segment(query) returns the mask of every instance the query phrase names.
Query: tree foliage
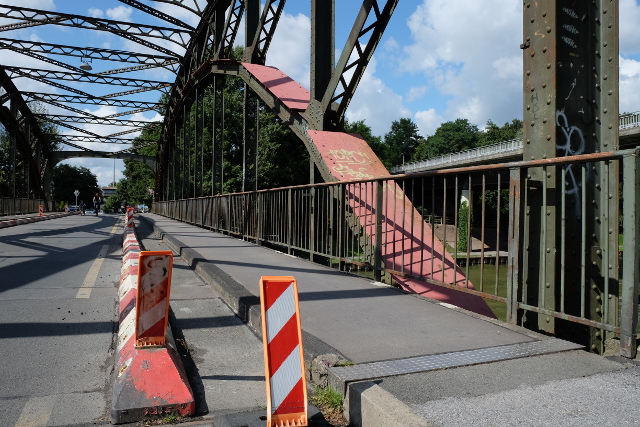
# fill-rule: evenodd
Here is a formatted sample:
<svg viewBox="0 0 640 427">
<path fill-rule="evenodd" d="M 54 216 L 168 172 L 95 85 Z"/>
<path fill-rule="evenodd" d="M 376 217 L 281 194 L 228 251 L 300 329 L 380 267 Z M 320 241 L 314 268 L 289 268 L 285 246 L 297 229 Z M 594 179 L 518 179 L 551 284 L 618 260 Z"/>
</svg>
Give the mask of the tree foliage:
<svg viewBox="0 0 640 427">
<path fill-rule="evenodd" d="M 476 147 L 479 140 L 479 131 L 477 126 L 472 124 L 466 119 L 456 119 L 456 120 L 443 123 L 435 132 L 434 135 L 427 137 L 416 149 L 413 157 L 414 161 L 431 158 Z"/>
<path fill-rule="evenodd" d="M 417 124 L 408 118 L 402 118 L 399 120 L 393 121 L 389 132 L 384 136 L 384 140 L 386 155 L 381 159 L 387 168 L 401 164 L 405 161 L 409 161 L 412 157 L 417 147 L 423 143 L 424 139 L 419 133 Z"/>
<path fill-rule="evenodd" d="M 155 174 L 148 166 L 140 162 L 132 160 L 124 160 L 125 168 L 123 175 L 126 177 L 117 183 L 117 201 L 108 200 L 108 206 L 114 204 L 117 206 L 119 202 L 126 199 L 130 205 L 141 204 L 151 205 L 154 196 L 148 190 L 154 188 L 155 184 Z M 152 127 L 148 126 L 143 129 L 139 138 L 134 139 L 131 153 L 155 157 L 157 150 L 157 144 L 148 145 L 144 140 L 153 140 L 159 138 L 160 127 Z"/>
<path fill-rule="evenodd" d="M 479 146 L 483 146 L 496 143 L 512 140 L 523 136 L 523 124 L 522 120 L 516 119 L 511 120 L 513 121 L 505 123 L 501 128 L 490 120 L 486 124 L 484 131 L 480 133 L 478 144 Z"/>
<path fill-rule="evenodd" d="M 86 167 L 79 167 L 66 164 L 59 164 L 52 171 L 53 200 L 59 203 L 63 202 L 66 204 L 75 204 L 75 200 L 74 190 L 79 190 L 78 203 L 82 200 L 89 206 L 96 192 L 100 191 L 97 181 L 97 177 Z"/>
</svg>

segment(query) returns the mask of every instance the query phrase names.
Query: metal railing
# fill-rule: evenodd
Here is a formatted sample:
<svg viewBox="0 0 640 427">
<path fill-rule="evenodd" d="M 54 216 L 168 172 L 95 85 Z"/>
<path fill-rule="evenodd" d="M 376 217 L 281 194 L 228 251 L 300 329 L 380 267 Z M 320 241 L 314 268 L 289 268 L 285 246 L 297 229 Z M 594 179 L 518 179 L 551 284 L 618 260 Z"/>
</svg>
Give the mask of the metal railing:
<svg viewBox="0 0 640 427">
<path fill-rule="evenodd" d="M 523 139 L 519 138 L 511 140 L 488 145 L 432 158 L 395 166 L 391 172 L 395 173 L 417 171 L 436 168 L 445 165 L 456 165 L 464 162 L 475 161 L 483 158 L 490 159 L 495 156 L 500 156 L 501 159 L 507 156 L 521 154 L 523 149 Z M 628 129 L 640 126 L 640 112 L 634 112 L 620 115 L 619 120 L 619 126 L 620 130 Z"/>
<path fill-rule="evenodd" d="M 39 205 L 45 206 L 45 210 L 47 210 L 47 204 L 42 199 L 8 198 L 2 197 L 0 200 L 0 216 L 18 215 L 22 214 L 39 213 Z"/>
<path fill-rule="evenodd" d="M 521 154 L 523 149 L 523 138 L 501 142 L 459 152 L 452 153 L 399 166 L 394 167 L 391 172 L 395 173 L 403 171 L 406 172 L 418 170 L 433 169 L 442 165 L 453 165 L 464 162 L 475 161 L 481 158 L 491 158 L 497 155 L 503 156 L 512 154 L 514 155 Z"/>
<path fill-rule="evenodd" d="M 636 112 L 632 113 L 629 113 L 621 115 L 619 121 L 620 130 L 636 127 L 640 126 L 640 112 Z"/>
<path fill-rule="evenodd" d="M 153 208 L 155 213 L 229 235 L 263 244 L 343 270 L 360 270 L 374 279 L 392 282 L 408 289 L 449 288 L 476 298 L 481 297 L 509 323 L 522 323 L 523 313 L 531 313 L 597 329 L 620 338 L 627 356 L 635 355 L 638 295 L 639 172 L 637 151 L 626 150 L 561 158 L 434 171 L 380 179 L 319 184 L 201 198 L 155 202 Z M 621 275 L 612 275 L 607 271 L 617 271 L 619 251 L 604 250 L 600 255 L 604 276 L 597 279 L 601 285 L 603 308 L 596 312 L 589 306 L 591 286 L 587 279 L 592 248 L 587 246 L 586 233 L 594 233 L 588 213 L 586 185 L 581 190 L 558 185 L 559 200 L 541 200 L 540 213 L 554 206 L 558 213 L 555 225 L 559 231 L 554 246 L 558 265 L 562 268 L 573 262 L 582 280 L 568 280 L 564 273 L 557 277 L 554 305 L 543 304 L 545 289 L 542 278 L 533 284 L 526 271 L 545 267 L 531 264 L 545 247 L 533 248 L 524 231 L 545 225 L 529 223 L 528 204 L 541 189 L 530 183 L 528 176 L 535 170 L 543 170 L 545 175 L 555 173 L 559 182 L 569 182 L 568 174 L 581 174 L 587 183 L 593 168 L 619 168 L 624 205 L 621 211 L 621 230 L 624 237 Z M 615 217 L 605 238 L 617 243 L 618 229 Z M 569 235 L 569 226 L 583 230 L 582 239 Z"/>
</svg>

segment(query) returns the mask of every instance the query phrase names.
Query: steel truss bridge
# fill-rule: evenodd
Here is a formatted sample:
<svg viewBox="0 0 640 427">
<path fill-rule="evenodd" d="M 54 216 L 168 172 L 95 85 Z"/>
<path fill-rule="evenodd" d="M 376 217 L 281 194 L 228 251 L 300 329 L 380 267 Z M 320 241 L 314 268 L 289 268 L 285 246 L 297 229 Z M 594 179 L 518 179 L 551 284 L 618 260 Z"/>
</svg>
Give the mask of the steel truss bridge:
<svg viewBox="0 0 640 427">
<path fill-rule="evenodd" d="M 391 176 L 362 138 L 343 133 L 344 115 L 399 0 L 364 0 L 339 59 L 334 58 L 335 0 L 311 0 L 311 51 L 309 91 L 273 66 L 264 64 L 286 1 L 228 0 L 191 2 L 119 0 L 164 22 L 162 27 L 0 4 L 0 17 L 15 21 L 0 27 L 0 32 L 41 25 L 59 25 L 114 34 L 138 45 L 142 53 L 1 38 L 0 47 L 39 60 L 43 66 L 29 69 L 0 64 L 0 121 L 11 138 L 14 167 L 19 157 L 23 170 L 13 170 L 12 180 L 25 178 L 40 199 L 48 200 L 48 176 L 54 164 L 67 154 L 49 150 L 52 136 L 43 132 L 41 124 L 48 121 L 83 134 L 61 142 L 96 158 L 136 155 L 130 147 L 117 152 L 92 151 L 81 144 L 88 142 L 132 143 L 121 136 L 147 126 L 159 126 L 156 158 L 143 160 L 156 168 L 154 212 L 310 258 L 341 269 L 371 270 L 374 278 L 490 316 L 501 307 L 506 321 L 585 344 L 593 352 L 603 353 L 606 343 L 618 342 L 622 356 L 636 357 L 638 308 L 639 159 L 636 149 L 619 150 L 618 4 L 616 0 L 523 2 L 523 161 Z M 310 155 L 310 184 L 298 187 L 259 190 L 257 174 L 260 105 L 270 109 L 299 139 Z M 240 78 L 243 88 L 242 193 L 222 195 L 225 151 L 224 82 Z M 98 73 L 54 59 L 54 55 L 134 64 Z M 160 67 L 172 72 L 176 79 L 157 82 L 130 77 L 137 71 Z M 198 17 L 194 27 L 153 7 L 161 3 L 177 6 Z M 98 117 L 71 105 L 110 105 L 125 110 L 107 117 Z M 58 89 L 49 93 L 20 91 L 15 83 L 19 79 L 31 79 Z M 129 126 L 132 130 L 103 135 L 85 131 L 76 124 Z M 147 124 L 124 118 L 149 109 L 163 112 L 162 123 Z M 30 110 L 32 100 L 66 109 L 67 115 L 42 114 Z M 109 93 L 80 91 L 64 81 L 116 87 Z M 153 90 L 164 95 L 161 102 L 131 101 L 128 96 Z M 475 261 L 481 264 L 479 277 L 470 278 L 469 268 Z M 233 59 L 234 45 L 243 46 L 242 59 Z M 205 95 L 213 104 L 212 114 L 205 113 Z M 209 189 L 204 184 L 206 173 L 213 178 Z M 205 139 L 205 122 L 213 129 Z"/>
</svg>

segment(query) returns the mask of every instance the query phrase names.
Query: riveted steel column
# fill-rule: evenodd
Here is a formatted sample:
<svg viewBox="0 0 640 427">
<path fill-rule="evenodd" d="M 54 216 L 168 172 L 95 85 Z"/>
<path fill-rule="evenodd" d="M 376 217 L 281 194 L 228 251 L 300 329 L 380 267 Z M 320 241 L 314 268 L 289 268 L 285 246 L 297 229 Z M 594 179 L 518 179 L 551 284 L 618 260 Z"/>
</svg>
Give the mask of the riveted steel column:
<svg viewBox="0 0 640 427">
<path fill-rule="evenodd" d="M 311 103 L 308 111 L 313 116 L 312 121 L 317 130 L 324 130 L 326 122 L 328 121 L 324 120 L 321 102 L 329 85 L 334 68 L 335 62 L 335 0 L 312 0 L 311 5 L 311 49 L 310 80 Z"/>
<path fill-rule="evenodd" d="M 623 274 L 621 295 L 622 299 L 620 343 L 620 355 L 629 358 L 635 358 L 637 354 L 638 299 L 640 275 L 638 269 L 638 257 L 640 253 L 640 240 L 639 236 L 640 230 L 640 152 L 636 151 L 633 155 L 625 155 L 623 170 L 624 176 L 623 225 L 624 229 L 623 256 Z"/>
<path fill-rule="evenodd" d="M 245 46 L 247 47 L 252 45 L 254 38 L 259 26 L 260 18 L 260 0 L 245 0 L 245 10 L 246 8 L 245 17 Z"/>
<path fill-rule="evenodd" d="M 617 148 L 617 61 L 618 55 L 617 2 L 612 0 L 595 0 L 591 2 L 573 2 L 557 0 L 524 1 L 524 38 L 522 46 L 524 55 L 524 160 L 567 156 L 611 150 Z M 617 258 L 612 255 L 613 242 L 617 242 L 617 169 L 614 165 L 589 164 L 584 175 L 580 166 L 569 164 L 563 170 L 536 168 L 527 172 L 526 234 L 528 243 L 523 255 L 528 258 L 528 269 L 522 272 L 529 291 L 526 297 L 532 304 L 536 297 L 540 308 L 556 312 L 564 307 L 564 312 L 598 321 L 611 321 L 615 316 L 601 303 L 617 296 Z M 602 351 L 602 333 L 555 320 L 550 315 L 528 316 L 529 326 L 587 343 L 596 351 Z M 586 284 L 579 279 L 581 264 L 587 264 Z M 583 225 L 587 230 L 587 241 L 582 242 L 583 251 L 575 243 L 581 240 Z M 573 243 L 564 253 L 560 250 L 562 241 Z M 563 293 L 559 284 L 561 276 L 567 278 Z M 583 285 L 587 287 L 585 300 L 580 299 Z M 564 218 L 560 209 L 564 200 Z M 559 271 L 562 265 L 566 266 L 563 274 Z"/>
</svg>

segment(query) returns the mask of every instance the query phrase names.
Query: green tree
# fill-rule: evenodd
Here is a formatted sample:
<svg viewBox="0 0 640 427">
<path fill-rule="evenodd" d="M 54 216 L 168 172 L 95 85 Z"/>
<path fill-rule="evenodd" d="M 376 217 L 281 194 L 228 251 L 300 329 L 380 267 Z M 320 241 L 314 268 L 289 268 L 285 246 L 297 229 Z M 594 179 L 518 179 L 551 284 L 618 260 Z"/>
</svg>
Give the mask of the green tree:
<svg viewBox="0 0 640 427">
<path fill-rule="evenodd" d="M 483 132 L 480 132 L 479 137 L 478 146 L 481 146 L 512 140 L 523 136 L 523 124 L 522 120 L 516 119 L 511 120 L 513 121 L 505 123 L 501 128 L 490 120 L 487 123 Z"/>
<path fill-rule="evenodd" d="M 123 173 L 125 178 L 119 181 L 117 185 L 117 196 L 119 202 L 126 199 L 130 205 L 141 204 L 151 205 L 153 198 L 152 194 L 147 189 L 154 188 L 155 182 L 155 174 L 148 166 L 140 162 L 132 160 L 125 160 L 125 169 Z M 131 151 L 132 153 L 154 157 L 157 151 L 157 144 L 148 144 L 143 140 L 155 140 L 159 138 L 160 127 L 147 126 L 143 130 L 139 138 L 134 139 Z M 108 201 L 110 206 L 114 201 Z"/>
<path fill-rule="evenodd" d="M 409 161 L 412 158 L 417 147 L 423 143 L 424 139 L 419 133 L 417 125 L 409 118 L 400 118 L 402 119 L 393 121 L 389 132 L 384 137 L 385 150 L 386 154 L 381 160 L 384 165 L 388 168 L 401 164 L 405 161 Z"/>
<path fill-rule="evenodd" d="M 416 149 L 413 159 L 417 161 L 457 152 L 473 148 L 478 145 L 479 137 L 478 127 L 472 124 L 466 119 L 457 119 L 453 121 L 446 122 L 440 125 L 433 135 L 422 141 Z"/>
<path fill-rule="evenodd" d="M 89 206 L 96 192 L 100 191 L 97 181 L 97 177 L 86 167 L 79 167 L 66 164 L 59 164 L 52 170 L 53 194 L 53 200 L 59 203 L 64 202 L 70 204 L 75 204 L 75 198 L 74 191 L 78 190 L 80 193 L 78 197 L 78 204 L 82 199 Z"/>
</svg>

